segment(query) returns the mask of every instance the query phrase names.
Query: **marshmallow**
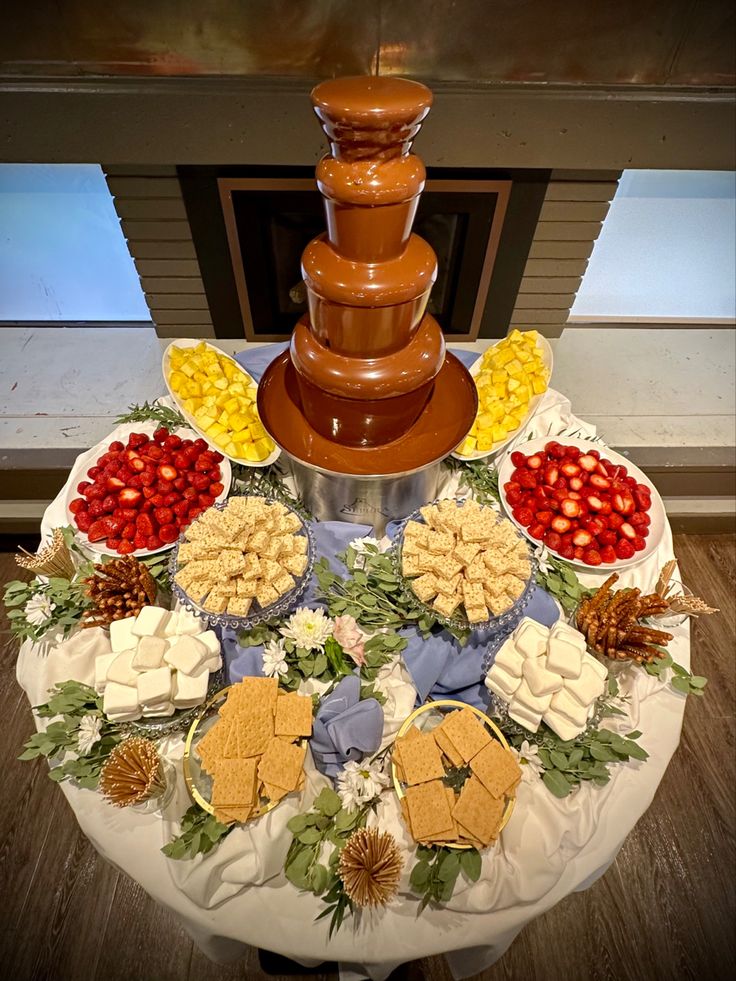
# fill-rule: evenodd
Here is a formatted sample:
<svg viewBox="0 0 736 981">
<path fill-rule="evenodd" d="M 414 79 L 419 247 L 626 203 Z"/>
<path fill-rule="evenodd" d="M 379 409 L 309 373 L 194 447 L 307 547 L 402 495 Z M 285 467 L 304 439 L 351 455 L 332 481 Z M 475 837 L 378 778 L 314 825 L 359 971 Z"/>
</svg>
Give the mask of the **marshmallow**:
<svg viewBox="0 0 736 981">
<path fill-rule="evenodd" d="M 524 657 L 537 657 L 545 653 L 549 636 L 549 629 L 528 618 L 524 618 L 515 630 L 514 640 L 517 651 Z"/>
<path fill-rule="evenodd" d="M 600 662 L 597 658 L 586 652 L 583 656 L 582 664 L 588 666 L 605 682 L 608 677 L 608 670 L 605 665 Z"/>
<path fill-rule="evenodd" d="M 136 620 L 136 616 L 118 620 L 112 621 L 109 628 L 111 648 L 112 651 L 118 653 L 129 649 L 135 647 L 136 642 L 136 638 L 132 631 L 134 625 Z"/>
<path fill-rule="evenodd" d="M 133 659 L 133 666 L 136 670 L 145 671 L 153 670 L 162 667 L 164 654 L 168 648 L 168 643 L 164 638 L 156 636 L 140 637 L 135 655 Z"/>
<path fill-rule="evenodd" d="M 177 633 L 178 624 L 179 622 L 180 612 L 184 611 L 175 610 L 170 612 L 169 618 L 164 628 L 164 638 L 173 638 Z"/>
<path fill-rule="evenodd" d="M 531 732 L 537 732 L 542 717 L 541 713 L 537 713 L 513 700 L 509 705 L 508 714 L 510 718 Z"/>
<path fill-rule="evenodd" d="M 550 708 L 551 711 L 560 715 L 576 727 L 576 734 L 581 731 L 587 723 L 588 713 L 588 705 L 583 705 L 566 690 L 562 689 L 553 696 L 551 701 Z"/>
<path fill-rule="evenodd" d="M 544 716 L 544 723 L 564 741 L 573 739 L 579 734 L 580 729 L 568 721 L 564 716 L 557 712 L 553 711 L 548 711 Z"/>
<path fill-rule="evenodd" d="M 209 652 L 212 657 L 219 657 L 221 652 L 221 646 L 218 638 L 214 631 L 210 630 L 207 630 L 197 636 L 197 639 L 206 646 Z"/>
<path fill-rule="evenodd" d="M 137 684 L 139 700 L 143 706 L 148 706 L 163 702 L 169 701 L 171 697 L 172 687 L 171 671 L 167 665 L 145 672 L 139 675 Z"/>
<path fill-rule="evenodd" d="M 550 638 L 546 662 L 547 670 L 554 672 L 567 679 L 574 679 L 580 677 L 583 653 L 578 645 L 561 636 Z"/>
<path fill-rule="evenodd" d="M 95 660 L 95 680 L 94 687 L 100 693 L 104 692 L 107 682 L 107 672 L 112 663 L 118 655 L 114 652 L 97 656 Z"/>
<path fill-rule="evenodd" d="M 177 638 L 168 651 L 164 654 L 164 661 L 177 670 L 189 675 L 194 675 L 207 659 L 209 653 L 207 647 L 196 638 L 189 636 L 182 636 Z"/>
<path fill-rule="evenodd" d="M 169 701 L 145 707 L 142 710 L 143 717 L 148 717 L 169 716 L 173 715 L 175 711 L 175 707 L 173 703 Z"/>
<path fill-rule="evenodd" d="M 495 655 L 493 665 L 500 667 L 517 678 L 521 678 L 522 668 L 525 659 L 516 649 L 513 637 L 510 636 L 504 643 Z"/>
<path fill-rule="evenodd" d="M 584 636 L 579 631 L 562 620 L 558 620 L 552 628 L 550 634 L 551 637 L 563 639 L 579 647 L 581 653 L 586 650 L 586 642 Z"/>
<path fill-rule="evenodd" d="M 139 709 L 139 704 L 137 687 L 124 685 L 110 680 L 105 689 L 103 703 L 103 712 L 109 716 L 137 713 Z"/>
<path fill-rule="evenodd" d="M 108 668 L 107 673 L 107 681 L 133 687 L 137 685 L 138 672 L 134 669 L 132 664 L 135 653 L 135 649 L 131 649 L 115 655 Z"/>
<path fill-rule="evenodd" d="M 533 693 L 526 680 L 522 680 L 514 695 L 513 702 L 515 706 L 522 705 L 527 709 L 533 712 L 542 714 L 548 710 L 553 697 L 552 694 L 538 696 Z"/>
<path fill-rule="evenodd" d="M 207 669 L 208 673 L 213 673 L 220 670 L 222 666 L 222 658 L 219 654 L 218 656 L 207 659 L 204 663 L 203 667 Z"/>
<path fill-rule="evenodd" d="M 184 635 L 196 635 L 202 633 L 203 627 L 207 625 L 198 617 L 188 610 L 182 608 L 178 613 L 177 627 L 176 632 L 177 636 Z"/>
<path fill-rule="evenodd" d="M 506 701 L 510 698 L 519 686 L 521 679 L 511 674 L 503 668 L 495 665 L 490 670 L 489 675 L 494 683 L 501 688 L 505 695 Z"/>
<path fill-rule="evenodd" d="M 485 687 L 491 692 L 496 695 L 506 703 L 509 699 L 509 695 L 505 689 L 495 681 L 491 673 L 486 676 L 485 683 Z"/>
<path fill-rule="evenodd" d="M 575 679 L 566 679 L 564 684 L 565 690 L 581 704 L 587 708 L 603 693 L 606 687 L 605 682 L 598 673 L 584 660 L 579 678 Z"/>
<path fill-rule="evenodd" d="M 543 696 L 557 692 L 562 688 L 563 682 L 561 676 L 546 669 L 545 664 L 545 658 L 526 658 L 523 663 L 523 676 L 533 694 L 537 696 Z"/>
<path fill-rule="evenodd" d="M 107 715 L 109 720 L 115 722 L 131 722 L 139 720 L 141 717 L 141 710 L 135 710 L 128 713 L 115 713 L 111 712 Z"/>
<path fill-rule="evenodd" d="M 169 612 L 161 607 L 153 606 L 144 606 L 137 615 L 132 631 L 137 637 L 152 636 L 156 635 L 163 637 L 166 624 L 170 616 Z"/>
<path fill-rule="evenodd" d="M 190 676 L 177 671 L 174 677 L 174 682 L 172 700 L 174 705 L 179 708 L 196 706 L 202 702 L 206 696 L 209 680 L 208 671 L 203 671 L 196 675 Z"/>
</svg>

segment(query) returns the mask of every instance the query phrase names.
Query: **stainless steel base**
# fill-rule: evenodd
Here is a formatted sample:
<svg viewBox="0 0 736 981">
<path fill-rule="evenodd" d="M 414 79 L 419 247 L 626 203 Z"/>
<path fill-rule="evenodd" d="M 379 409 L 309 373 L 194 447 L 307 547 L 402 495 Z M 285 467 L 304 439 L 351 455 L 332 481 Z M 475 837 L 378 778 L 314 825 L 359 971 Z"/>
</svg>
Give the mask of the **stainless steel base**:
<svg viewBox="0 0 736 981">
<path fill-rule="evenodd" d="M 285 453 L 291 465 L 300 495 L 306 507 L 319 520 L 335 520 L 372 525 L 377 536 L 381 537 L 389 520 L 402 518 L 436 497 L 441 473 L 439 461 L 415 471 L 384 475 L 358 476 L 340 474 L 313 468 Z"/>
</svg>

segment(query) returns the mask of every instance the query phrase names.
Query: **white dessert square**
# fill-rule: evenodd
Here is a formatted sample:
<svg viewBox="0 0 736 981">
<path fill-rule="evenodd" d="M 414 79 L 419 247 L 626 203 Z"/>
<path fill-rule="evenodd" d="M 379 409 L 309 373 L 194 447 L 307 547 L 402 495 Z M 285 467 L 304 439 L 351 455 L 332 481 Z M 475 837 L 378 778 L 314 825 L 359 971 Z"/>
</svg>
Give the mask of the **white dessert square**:
<svg viewBox="0 0 736 981">
<path fill-rule="evenodd" d="M 584 636 L 576 629 L 562 620 L 558 620 L 551 629 L 550 636 L 553 637 L 563 639 L 577 646 L 582 652 L 586 650 L 586 642 Z"/>
<path fill-rule="evenodd" d="M 138 690 L 136 686 L 129 686 L 109 681 L 105 689 L 103 703 L 103 710 L 106 715 L 121 714 L 128 714 L 138 712 L 139 708 Z"/>
<path fill-rule="evenodd" d="M 141 609 L 136 618 L 132 631 L 137 637 L 152 636 L 164 636 L 165 627 L 170 615 L 169 611 L 157 606 L 146 606 Z"/>
<path fill-rule="evenodd" d="M 524 661 L 524 656 L 517 651 L 513 637 L 509 636 L 494 657 L 494 666 L 500 666 L 509 673 L 520 678 Z"/>
<path fill-rule="evenodd" d="M 175 669 L 189 675 L 194 675 L 208 658 L 209 652 L 206 646 L 193 636 L 182 636 L 177 638 L 175 642 L 164 655 L 165 662 Z"/>
<path fill-rule="evenodd" d="M 137 683 L 138 671 L 134 669 L 132 662 L 136 652 L 134 648 L 115 655 L 115 658 L 111 661 L 107 671 L 107 681 L 129 686 L 135 686 Z"/>
<path fill-rule="evenodd" d="M 567 679 L 574 679 L 580 677 L 583 653 L 578 646 L 562 636 L 550 638 L 546 662 L 546 669 L 556 673 Z"/>
<path fill-rule="evenodd" d="M 203 665 L 203 669 L 206 669 L 208 673 L 213 673 L 220 670 L 222 666 L 222 657 L 218 655 L 215 657 L 211 657 L 206 660 Z"/>
<path fill-rule="evenodd" d="M 138 676 L 138 695 L 140 703 L 144 706 L 160 703 L 170 700 L 172 691 L 172 684 L 171 671 L 167 664 L 156 669 L 144 672 Z"/>
<path fill-rule="evenodd" d="M 207 630 L 197 636 L 197 639 L 207 647 L 209 654 L 213 657 L 219 657 L 221 652 L 221 646 L 218 638 L 214 631 L 210 630 Z"/>
<path fill-rule="evenodd" d="M 494 683 L 501 688 L 504 693 L 507 701 L 520 685 L 521 678 L 513 675 L 495 663 L 489 671 L 489 676 Z"/>
<path fill-rule="evenodd" d="M 206 625 L 205 621 L 198 617 L 190 611 L 185 609 L 178 610 L 178 617 L 176 634 L 179 636 L 190 636 L 202 633 Z"/>
<path fill-rule="evenodd" d="M 114 713 L 112 712 L 108 714 L 108 719 L 113 722 L 121 722 L 119 723 L 138 721 L 141 717 L 142 713 L 140 709 L 127 713 Z"/>
<path fill-rule="evenodd" d="M 174 682 L 172 700 L 174 705 L 179 708 L 196 706 L 205 700 L 210 675 L 204 670 L 197 674 L 190 676 L 177 671 L 174 677 Z"/>
<path fill-rule="evenodd" d="M 604 691 L 606 686 L 605 682 L 591 666 L 584 661 L 579 678 L 575 679 L 566 679 L 564 684 L 565 690 L 587 709 Z"/>
<path fill-rule="evenodd" d="M 566 717 L 557 712 L 551 710 L 544 714 L 544 723 L 563 740 L 569 740 L 574 738 L 580 733 L 581 729 L 568 721 Z"/>
<path fill-rule="evenodd" d="M 164 638 L 173 638 L 177 634 L 180 615 L 184 610 L 172 610 L 168 620 L 164 628 Z"/>
<path fill-rule="evenodd" d="M 508 714 L 511 719 L 531 732 L 537 732 L 542 717 L 541 713 L 535 712 L 517 701 L 513 699 L 509 706 Z"/>
<path fill-rule="evenodd" d="M 562 689 L 553 696 L 550 706 L 551 710 L 565 718 L 580 731 L 584 728 L 587 723 L 588 713 L 588 705 L 582 705 L 569 691 Z"/>
<path fill-rule="evenodd" d="M 163 717 L 173 715 L 176 709 L 172 701 L 169 701 L 143 707 L 142 712 L 143 717 Z"/>
<path fill-rule="evenodd" d="M 141 671 L 148 671 L 161 667 L 164 655 L 169 646 L 168 641 L 161 637 L 155 636 L 147 636 L 139 639 L 135 655 L 132 662 L 134 669 Z"/>
<path fill-rule="evenodd" d="M 95 660 L 95 689 L 100 693 L 104 692 L 107 682 L 107 671 L 114 660 L 118 656 L 116 652 L 97 656 Z"/>
<path fill-rule="evenodd" d="M 137 639 L 132 630 L 137 618 L 134 616 L 119 620 L 112 621 L 109 628 L 110 634 L 111 650 L 117 653 L 134 648 Z"/>
<path fill-rule="evenodd" d="M 541 715 L 549 709 L 553 696 L 550 694 L 539 696 L 534 694 L 529 686 L 527 681 L 523 679 L 516 690 L 514 697 L 514 702 L 522 705 L 527 709 Z"/>
<path fill-rule="evenodd" d="M 544 656 L 537 658 L 526 658 L 523 663 L 523 676 L 532 692 L 535 696 L 543 696 L 552 694 L 560 690 L 563 685 L 563 678 L 557 673 L 551 671 L 546 668 Z"/>
<path fill-rule="evenodd" d="M 594 656 L 587 652 L 583 656 L 582 664 L 587 665 L 596 673 L 598 677 L 605 682 L 608 677 L 608 668 Z"/>
<path fill-rule="evenodd" d="M 523 657 L 538 657 L 546 652 L 549 635 L 549 629 L 528 618 L 524 618 L 516 629 L 513 636 L 516 648 Z"/>
</svg>

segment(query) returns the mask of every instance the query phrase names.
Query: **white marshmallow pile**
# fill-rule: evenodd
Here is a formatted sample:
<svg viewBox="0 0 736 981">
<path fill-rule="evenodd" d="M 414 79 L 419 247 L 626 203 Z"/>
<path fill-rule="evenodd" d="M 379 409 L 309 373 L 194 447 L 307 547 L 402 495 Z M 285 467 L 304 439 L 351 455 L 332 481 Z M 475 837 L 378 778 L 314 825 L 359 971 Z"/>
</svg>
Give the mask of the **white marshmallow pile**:
<svg viewBox="0 0 736 981">
<path fill-rule="evenodd" d="M 171 716 L 176 709 L 195 707 L 205 701 L 210 673 L 219 670 L 222 663 L 219 640 L 213 631 L 204 629 L 203 621 L 185 610 L 171 612 L 159 607 L 146 606 L 136 616 L 112 622 L 110 626 L 111 653 L 97 656 L 95 664 L 95 689 L 104 695 L 103 710 L 110 720 L 120 722 L 135 721 L 143 717 Z"/>
<path fill-rule="evenodd" d="M 572 739 L 583 731 L 592 715 L 596 699 L 605 692 L 607 673 L 605 666 L 587 652 L 585 638 L 577 630 L 560 621 L 551 630 L 526 617 L 499 650 L 485 680 L 488 689 L 508 703 L 508 716 L 531 732 L 537 732 L 541 720 L 563 740 Z"/>
</svg>

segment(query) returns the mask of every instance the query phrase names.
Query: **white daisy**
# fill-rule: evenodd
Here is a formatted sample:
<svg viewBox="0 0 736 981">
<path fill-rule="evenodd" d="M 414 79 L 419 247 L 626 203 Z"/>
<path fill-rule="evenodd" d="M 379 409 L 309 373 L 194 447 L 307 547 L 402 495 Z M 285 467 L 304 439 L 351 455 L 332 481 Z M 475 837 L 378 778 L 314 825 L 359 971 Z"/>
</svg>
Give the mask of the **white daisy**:
<svg viewBox="0 0 736 981">
<path fill-rule="evenodd" d="M 548 561 L 550 557 L 546 545 L 541 544 L 535 549 L 534 553 L 538 563 L 540 571 L 545 574 L 549 573 L 552 569 Z"/>
<path fill-rule="evenodd" d="M 303 607 L 296 610 L 289 619 L 285 627 L 279 628 L 282 636 L 293 640 L 299 648 L 307 650 L 322 650 L 326 641 L 332 634 L 334 627 L 334 621 L 327 617 L 322 609 L 313 610 Z"/>
<path fill-rule="evenodd" d="M 380 795 L 383 789 L 388 786 L 389 780 L 388 776 L 383 770 L 381 764 L 349 761 L 338 775 L 337 780 L 337 792 L 345 809 L 352 810 Z"/>
<path fill-rule="evenodd" d="M 40 593 L 31 597 L 26 604 L 24 608 L 25 619 L 33 626 L 40 626 L 47 622 L 51 617 L 55 607 L 48 597 Z"/>
<path fill-rule="evenodd" d="M 270 640 L 264 647 L 263 658 L 263 672 L 265 676 L 270 677 L 285 675 L 288 671 L 288 666 L 286 660 L 286 653 L 283 645 L 283 641 Z"/>
<path fill-rule="evenodd" d="M 538 748 L 536 744 L 531 744 L 525 739 L 518 750 L 511 746 L 511 751 L 517 760 L 521 767 L 522 781 L 528 783 L 533 783 L 543 772 L 544 768 L 538 754 Z"/>
<path fill-rule="evenodd" d="M 355 569 L 361 569 L 365 567 L 366 557 L 369 553 L 367 546 L 373 546 L 377 552 L 381 551 L 380 541 L 374 537 L 367 536 L 359 538 L 356 538 L 349 543 L 349 547 L 353 549 L 356 554 L 355 565 Z"/>
<path fill-rule="evenodd" d="M 102 720 L 98 717 L 90 715 L 86 715 L 81 720 L 77 732 L 77 746 L 79 755 L 83 756 L 89 753 L 92 748 L 101 738 Z"/>
</svg>

